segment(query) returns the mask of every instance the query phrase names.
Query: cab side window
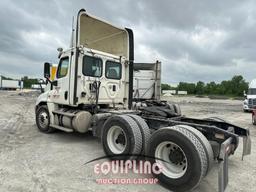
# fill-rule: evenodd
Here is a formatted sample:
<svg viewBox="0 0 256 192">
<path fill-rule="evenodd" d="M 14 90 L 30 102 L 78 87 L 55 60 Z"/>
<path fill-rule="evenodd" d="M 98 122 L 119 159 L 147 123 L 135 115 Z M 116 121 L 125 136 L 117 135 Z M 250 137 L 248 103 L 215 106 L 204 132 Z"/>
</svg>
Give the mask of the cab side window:
<svg viewBox="0 0 256 192">
<path fill-rule="evenodd" d="M 57 78 L 61 78 L 66 76 L 68 72 L 69 64 L 69 58 L 67 57 L 63 58 L 60 60 L 60 63 L 58 67 Z"/>
<path fill-rule="evenodd" d="M 120 63 L 112 61 L 107 61 L 106 64 L 105 76 L 109 79 L 121 79 L 122 75 L 122 68 Z"/>
<path fill-rule="evenodd" d="M 101 77 L 102 75 L 102 65 L 103 67 L 102 60 L 100 58 L 88 56 L 84 56 L 83 59 L 83 70 L 82 68 L 83 73 L 85 76 L 96 77 Z"/>
</svg>

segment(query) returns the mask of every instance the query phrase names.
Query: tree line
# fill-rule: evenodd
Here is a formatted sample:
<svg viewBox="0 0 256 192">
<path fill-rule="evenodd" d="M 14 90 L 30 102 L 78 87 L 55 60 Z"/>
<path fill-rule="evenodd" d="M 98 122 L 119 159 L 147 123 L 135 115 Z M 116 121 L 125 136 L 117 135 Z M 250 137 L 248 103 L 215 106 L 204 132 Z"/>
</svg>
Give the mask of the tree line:
<svg viewBox="0 0 256 192">
<path fill-rule="evenodd" d="M 38 79 L 32 78 L 30 78 L 26 76 L 25 75 L 22 79 L 24 88 L 31 88 L 32 84 L 38 84 L 38 82 L 39 84 Z"/>
<path fill-rule="evenodd" d="M 168 84 L 162 84 L 161 88 L 163 89 L 161 90 L 172 90 L 187 91 L 189 95 L 190 94 L 199 95 L 217 95 L 238 96 L 243 96 L 243 92 L 248 90 L 248 82 L 246 82 L 242 75 L 236 75 L 230 80 L 225 80 L 219 83 L 214 82 L 214 81 L 207 83 L 205 83 L 201 81 L 199 81 L 196 83 L 180 82 L 176 88 L 172 87 Z"/>
</svg>

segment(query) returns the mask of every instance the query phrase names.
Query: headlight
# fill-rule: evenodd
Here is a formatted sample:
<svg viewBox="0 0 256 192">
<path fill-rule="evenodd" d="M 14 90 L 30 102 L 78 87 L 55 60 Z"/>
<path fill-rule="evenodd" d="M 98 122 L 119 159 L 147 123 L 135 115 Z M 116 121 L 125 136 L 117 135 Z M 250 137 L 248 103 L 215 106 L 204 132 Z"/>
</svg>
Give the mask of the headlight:
<svg viewBox="0 0 256 192">
<path fill-rule="evenodd" d="M 247 105 L 248 104 L 248 100 L 244 100 L 244 105 Z"/>
</svg>

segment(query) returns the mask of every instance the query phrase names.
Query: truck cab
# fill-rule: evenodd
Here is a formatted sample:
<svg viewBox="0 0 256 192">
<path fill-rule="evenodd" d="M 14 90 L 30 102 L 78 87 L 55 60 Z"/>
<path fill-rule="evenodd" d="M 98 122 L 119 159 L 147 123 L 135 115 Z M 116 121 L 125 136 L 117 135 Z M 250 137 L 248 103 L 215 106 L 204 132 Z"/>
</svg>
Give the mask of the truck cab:
<svg viewBox="0 0 256 192">
<path fill-rule="evenodd" d="M 71 46 L 68 50 L 62 51 L 60 48 L 59 58 L 60 58 L 55 79 L 52 88 L 48 93 L 47 102 L 51 102 L 57 104 L 73 106 L 77 106 L 82 104 L 87 105 L 94 104 L 97 98 L 99 105 L 103 104 L 112 105 L 120 104 L 124 106 L 128 107 L 129 73 L 129 65 L 133 60 L 133 52 L 130 58 L 130 46 L 133 46 L 133 39 L 129 40 L 129 36 L 132 36 L 132 30 L 121 29 L 87 14 L 83 9 L 78 14 L 76 27 L 73 31 L 72 35 Z M 46 68 L 46 72 L 49 72 L 51 66 L 47 65 Z M 97 96 L 97 89 L 98 89 L 99 94 Z M 99 87 L 97 88 L 97 83 Z"/>
<path fill-rule="evenodd" d="M 120 57 L 110 54 L 91 49 L 84 47 L 80 47 L 80 52 L 77 59 L 78 61 L 78 65 L 76 78 L 74 74 L 74 69 L 75 61 L 71 59 L 74 52 L 73 48 L 66 51 L 62 52 L 57 70 L 56 76 L 52 90 L 49 91 L 48 96 L 48 102 L 51 102 L 57 104 L 72 106 L 85 105 L 90 105 L 94 104 L 98 96 L 98 102 L 99 106 L 103 105 L 109 105 L 113 106 L 119 104 L 123 105 L 127 104 L 125 92 L 126 78 L 125 70 L 127 70 L 126 61 L 124 57 Z M 74 83 L 74 78 L 78 79 L 77 80 L 76 85 L 76 91 L 73 87 Z M 98 88 L 99 95 L 96 94 Z"/>
<path fill-rule="evenodd" d="M 243 108 L 244 112 L 251 112 L 256 105 L 256 79 L 255 79 L 250 82 L 249 87 L 247 94 L 245 94 L 245 99 L 243 103 Z"/>
</svg>

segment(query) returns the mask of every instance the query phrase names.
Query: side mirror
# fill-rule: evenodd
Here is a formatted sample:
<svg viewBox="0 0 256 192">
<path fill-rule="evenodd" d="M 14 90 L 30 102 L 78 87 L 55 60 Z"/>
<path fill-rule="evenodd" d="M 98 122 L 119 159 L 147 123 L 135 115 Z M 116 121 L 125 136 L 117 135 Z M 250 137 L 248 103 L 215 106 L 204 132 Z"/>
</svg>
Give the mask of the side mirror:
<svg viewBox="0 0 256 192">
<path fill-rule="evenodd" d="M 51 78 L 50 77 L 50 72 L 51 64 L 46 62 L 45 64 L 44 62 L 44 77 L 47 79 Z"/>
<path fill-rule="evenodd" d="M 243 92 L 244 95 L 244 99 L 247 99 L 247 95 L 245 89 Z"/>
</svg>

